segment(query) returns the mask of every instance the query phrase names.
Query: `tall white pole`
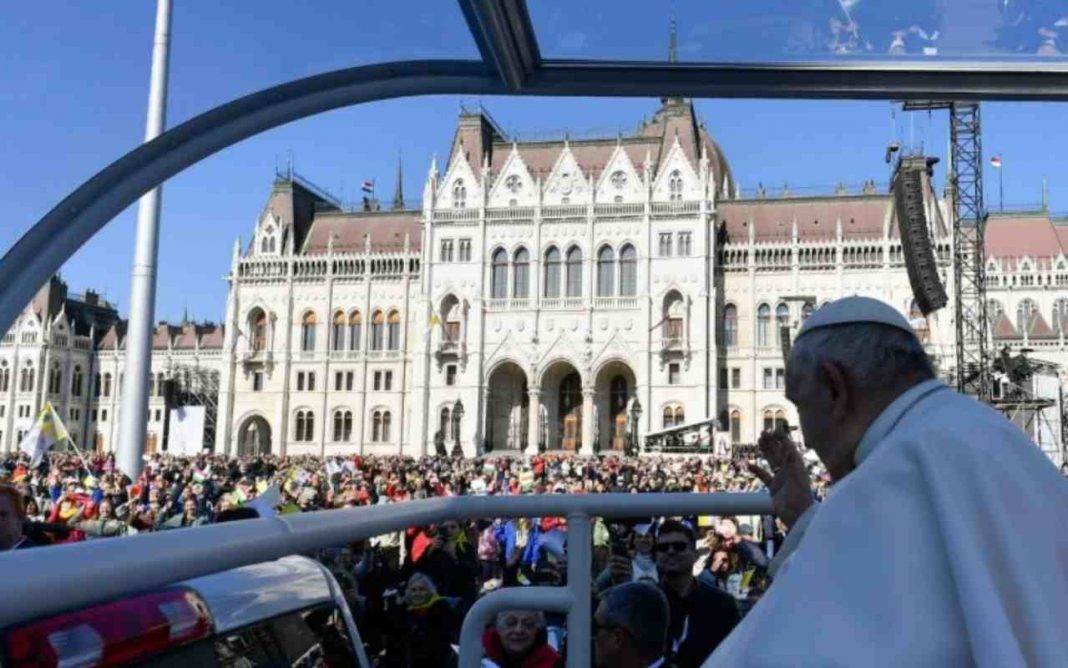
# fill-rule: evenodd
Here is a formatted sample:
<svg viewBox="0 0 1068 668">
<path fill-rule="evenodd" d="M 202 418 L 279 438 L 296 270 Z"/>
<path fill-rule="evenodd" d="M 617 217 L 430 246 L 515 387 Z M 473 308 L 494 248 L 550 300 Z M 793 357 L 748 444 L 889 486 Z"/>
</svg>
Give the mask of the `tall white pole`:
<svg viewBox="0 0 1068 668">
<path fill-rule="evenodd" d="M 140 475 L 143 465 L 142 456 L 146 434 L 148 393 L 154 313 L 161 187 L 157 187 L 143 196 L 139 202 L 134 261 L 132 269 L 129 320 L 126 338 L 126 359 L 118 443 L 118 467 L 134 480 Z M 150 141 L 162 133 L 165 124 L 170 36 L 171 0 L 157 0 L 157 8 L 145 142 Z"/>
</svg>

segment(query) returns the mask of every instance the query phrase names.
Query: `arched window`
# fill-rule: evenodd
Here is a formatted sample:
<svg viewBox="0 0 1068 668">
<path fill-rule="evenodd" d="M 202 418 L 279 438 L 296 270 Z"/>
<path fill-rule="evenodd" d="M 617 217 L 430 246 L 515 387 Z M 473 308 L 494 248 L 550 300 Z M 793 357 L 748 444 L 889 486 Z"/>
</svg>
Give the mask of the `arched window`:
<svg viewBox="0 0 1068 668">
<path fill-rule="evenodd" d="M 7 366 L 7 362 L 3 360 L 0 364 L 0 388 L 0 392 L 8 392 L 10 385 L 10 370 Z"/>
<path fill-rule="evenodd" d="M 372 442 L 388 442 L 390 439 L 391 415 L 390 411 L 386 410 L 374 410 L 372 417 Z"/>
<path fill-rule="evenodd" d="M 150 373 L 148 379 L 148 388 L 147 390 L 148 396 L 152 396 L 156 394 L 156 378 L 155 374 Z"/>
<path fill-rule="evenodd" d="M 461 306 L 459 301 L 455 296 L 450 294 L 442 301 L 442 318 L 444 339 L 446 342 L 455 344 L 459 343 L 461 338 L 462 312 Z"/>
<path fill-rule="evenodd" d="M 997 299 L 990 299 L 987 301 L 988 317 L 992 321 L 997 319 L 1004 311 L 1003 305 Z"/>
<path fill-rule="evenodd" d="M 316 329 L 317 321 L 314 312 L 309 311 L 305 313 L 302 319 L 301 334 L 301 351 L 314 351 L 316 342 Z"/>
<path fill-rule="evenodd" d="M 557 247 L 553 246 L 545 252 L 545 269 L 543 295 L 547 298 L 555 298 L 560 296 L 561 280 L 561 257 L 560 252 Z"/>
<path fill-rule="evenodd" d="M 295 422 L 295 435 L 294 440 L 298 442 L 311 442 L 314 438 L 314 415 L 311 410 L 303 409 L 297 411 Z"/>
<path fill-rule="evenodd" d="M 401 318 L 398 311 L 394 310 L 388 314 L 387 325 L 387 344 L 388 350 L 399 350 L 401 328 Z"/>
<path fill-rule="evenodd" d="M 684 424 L 685 419 L 684 414 L 684 410 L 682 406 L 677 404 L 670 404 L 664 407 L 662 420 L 663 422 L 663 428 L 669 428 Z"/>
<path fill-rule="evenodd" d="M 805 302 L 802 307 L 801 314 L 802 323 L 814 312 L 814 306 L 812 302 Z"/>
<path fill-rule="evenodd" d="M 685 325 L 686 305 L 683 296 L 676 290 L 672 290 L 665 296 L 663 305 L 664 337 L 673 342 L 683 341 L 685 332 Z"/>
<path fill-rule="evenodd" d="M 112 375 L 109 373 L 104 374 L 103 391 L 103 397 L 110 397 L 112 388 Z"/>
<path fill-rule="evenodd" d="M 741 414 L 739 410 L 736 409 L 731 412 L 729 418 L 729 426 L 731 442 L 734 443 L 740 443 L 741 423 Z"/>
<path fill-rule="evenodd" d="M 523 298 L 529 296 L 529 252 L 524 248 L 520 248 L 514 253 L 513 264 L 513 277 L 512 296 L 518 298 Z"/>
<path fill-rule="evenodd" d="M 777 341 L 782 327 L 789 325 L 789 320 L 790 314 L 788 305 L 784 303 L 780 303 L 776 308 L 776 330 L 774 334 Z"/>
<path fill-rule="evenodd" d="M 61 391 L 61 373 L 58 363 L 53 363 L 53 364 L 49 372 L 48 381 L 47 385 L 49 394 L 58 395 Z"/>
<path fill-rule="evenodd" d="M 270 237 L 264 237 L 261 242 L 261 252 L 265 253 L 269 252 L 270 243 L 269 245 Z"/>
<path fill-rule="evenodd" d="M 19 387 L 19 391 L 24 392 L 30 392 L 34 390 L 35 380 L 35 373 L 33 368 L 27 365 L 20 370 Z"/>
<path fill-rule="evenodd" d="M 384 342 L 385 322 L 385 316 L 382 311 L 377 310 L 372 314 L 371 333 L 371 350 L 382 350 Z"/>
<path fill-rule="evenodd" d="M 453 188 L 453 207 L 459 209 L 465 208 L 466 204 L 466 188 L 463 179 L 456 179 Z"/>
<path fill-rule="evenodd" d="M 1030 326 L 1033 316 L 1036 311 L 1035 303 L 1030 299 L 1023 299 L 1017 306 L 1016 326 L 1019 333 L 1022 334 L 1030 331 Z"/>
<path fill-rule="evenodd" d="M 100 373 L 96 373 L 94 376 L 93 392 L 93 396 L 97 398 L 101 397 L 102 389 L 102 377 Z"/>
<path fill-rule="evenodd" d="M 763 413 L 763 431 L 772 431 L 785 429 L 787 426 L 785 411 L 781 409 L 765 409 Z"/>
<path fill-rule="evenodd" d="M 165 378 L 163 372 L 157 374 L 156 379 L 156 396 L 161 397 L 164 395 L 165 387 Z"/>
<path fill-rule="evenodd" d="M 345 315 L 341 310 L 334 314 L 332 321 L 330 343 L 332 351 L 337 351 L 344 350 L 344 346 L 346 325 L 346 319 Z"/>
<path fill-rule="evenodd" d="M 669 197 L 670 201 L 682 201 L 682 180 L 680 170 L 673 170 L 669 176 Z"/>
<path fill-rule="evenodd" d="M 613 249 L 609 246 L 604 246 L 599 250 L 597 258 L 598 275 L 597 276 L 597 296 L 612 296 L 614 292 L 615 262 L 615 254 Z"/>
<path fill-rule="evenodd" d="M 760 304 L 757 311 L 757 342 L 758 346 L 765 347 L 769 345 L 770 340 L 771 314 L 771 307 L 767 304 Z"/>
<path fill-rule="evenodd" d="M 1059 298 L 1054 302 L 1052 313 L 1052 318 L 1054 330 L 1059 333 L 1064 333 L 1068 334 L 1068 298 Z"/>
<path fill-rule="evenodd" d="M 338 442 L 349 442 L 351 438 L 353 420 L 351 411 L 345 410 L 335 410 L 333 418 L 333 441 Z"/>
<path fill-rule="evenodd" d="M 352 311 L 348 317 L 348 350 L 355 351 L 360 349 L 361 345 L 362 317 L 360 311 Z"/>
<path fill-rule="evenodd" d="M 724 328 L 723 345 L 727 347 L 737 347 L 737 342 L 738 320 L 737 306 L 733 304 L 727 304 L 724 308 Z"/>
<path fill-rule="evenodd" d="M 566 258 L 566 297 L 582 297 L 582 252 L 577 246 L 573 246 L 567 251 Z"/>
<path fill-rule="evenodd" d="M 79 398 L 82 394 L 83 388 L 83 374 L 80 366 L 75 366 L 72 373 L 71 386 L 71 395 Z"/>
<path fill-rule="evenodd" d="M 262 310 L 257 308 L 251 312 L 249 318 L 251 334 L 250 338 L 252 351 L 256 352 L 264 350 L 267 344 L 267 318 L 266 313 Z"/>
<path fill-rule="evenodd" d="M 499 299 L 507 297 L 507 276 L 508 272 L 507 261 L 507 254 L 505 250 L 499 248 L 491 255 L 491 297 L 495 299 Z"/>
<path fill-rule="evenodd" d="M 637 294 L 637 255 L 635 247 L 630 244 L 626 244 L 621 248 L 619 258 L 619 291 L 621 296 L 633 296 Z"/>
</svg>

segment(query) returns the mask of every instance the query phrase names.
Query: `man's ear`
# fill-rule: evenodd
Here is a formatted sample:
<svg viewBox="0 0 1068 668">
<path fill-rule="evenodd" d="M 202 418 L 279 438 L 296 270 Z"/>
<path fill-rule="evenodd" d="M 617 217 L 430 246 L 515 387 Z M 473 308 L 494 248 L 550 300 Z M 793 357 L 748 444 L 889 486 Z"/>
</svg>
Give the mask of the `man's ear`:
<svg viewBox="0 0 1068 668">
<path fill-rule="evenodd" d="M 840 365 L 832 361 L 822 361 L 819 366 L 823 375 L 830 406 L 830 416 L 835 423 L 844 421 L 852 407 L 855 398 L 851 396 L 851 389 L 845 372 Z"/>
</svg>

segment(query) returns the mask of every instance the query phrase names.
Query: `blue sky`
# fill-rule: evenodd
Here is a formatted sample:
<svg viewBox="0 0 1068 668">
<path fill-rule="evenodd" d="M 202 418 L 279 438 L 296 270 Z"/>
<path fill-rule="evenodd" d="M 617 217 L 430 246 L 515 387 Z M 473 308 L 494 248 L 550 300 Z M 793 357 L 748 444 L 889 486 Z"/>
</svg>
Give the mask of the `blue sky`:
<svg viewBox="0 0 1068 668">
<path fill-rule="evenodd" d="M 332 112 L 273 130 L 222 152 L 176 176 L 164 187 L 157 317 L 177 320 L 185 307 L 197 318 L 219 320 L 223 313 L 230 253 L 236 235 L 246 239 L 267 195 L 275 166 L 292 158 L 298 172 L 325 188 L 353 199 L 362 179 L 378 179 L 380 196 L 391 194 L 398 153 L 404 155 L 406 195 L 419 196 L 431 155 L 446 153 L 460 105 L 481 102 L 505 129 L 525 134 L 568 130 L 577 133 L 626 131 L 657 107 L 656 99 L 459 98 L 448 95 L 383 102 Z M 143 136 L 154 10 L 152 0 L 48 0 L 7 5 L 0 31 L 0 140 L 6 159 L 0 162 L 0 186 L 8 201 L 0 227 L 0 249 L 5 249 L 70 190 L 138 143 Z M 175 0 L 168 121 L 170 126 L 236 96 L 297 77 L 346 66 L 406 58 L 474 57 L 477 53 L 452 0 L 409 2 L 306 0 L 215 1 Z M 922 141 L 936 156 L 946 154 L 946 115 L 892 115 L 889 102 L 703 101 L 696 104 L 744 187 L 819 186 L 888 179 L 882 153 L 889 139 Z M 1061 157 L 1068 152 L 1061 105 L 1005 103 L 984 106 L 985 155 L 1002 154 L 1005 166 L 1005 201 L 1010 204 L 1038 203 L 1043 177 L 1049 178 L 1052 209 L 1068 209 L 1068 176 L 1061 175 Z M 99 289 L 126 311 L 136 207 L 131 207 L 89 242 L 62 270 L 72 290 Z M 577 38 L 572 29 L 545 36 L 557 48 L 573 47 Z M 997 206 L 997 174 L 990 171 L 987 182 L 987 205 Z"/>
</svg>

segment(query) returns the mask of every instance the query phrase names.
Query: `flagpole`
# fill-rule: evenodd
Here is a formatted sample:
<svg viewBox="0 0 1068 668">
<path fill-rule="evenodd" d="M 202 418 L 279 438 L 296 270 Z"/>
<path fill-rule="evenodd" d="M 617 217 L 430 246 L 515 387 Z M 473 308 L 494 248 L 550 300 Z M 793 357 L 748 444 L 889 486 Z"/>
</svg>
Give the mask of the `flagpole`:
<svg viewBox="0 0 1068 668">
<path fill-rule="evenodd" d="M 999 208 L 1001 212 L 1004 212 L 1003 184 L 1003 166 L 999 165 L 998 171 L 999 173 Z"/>
</svg>

